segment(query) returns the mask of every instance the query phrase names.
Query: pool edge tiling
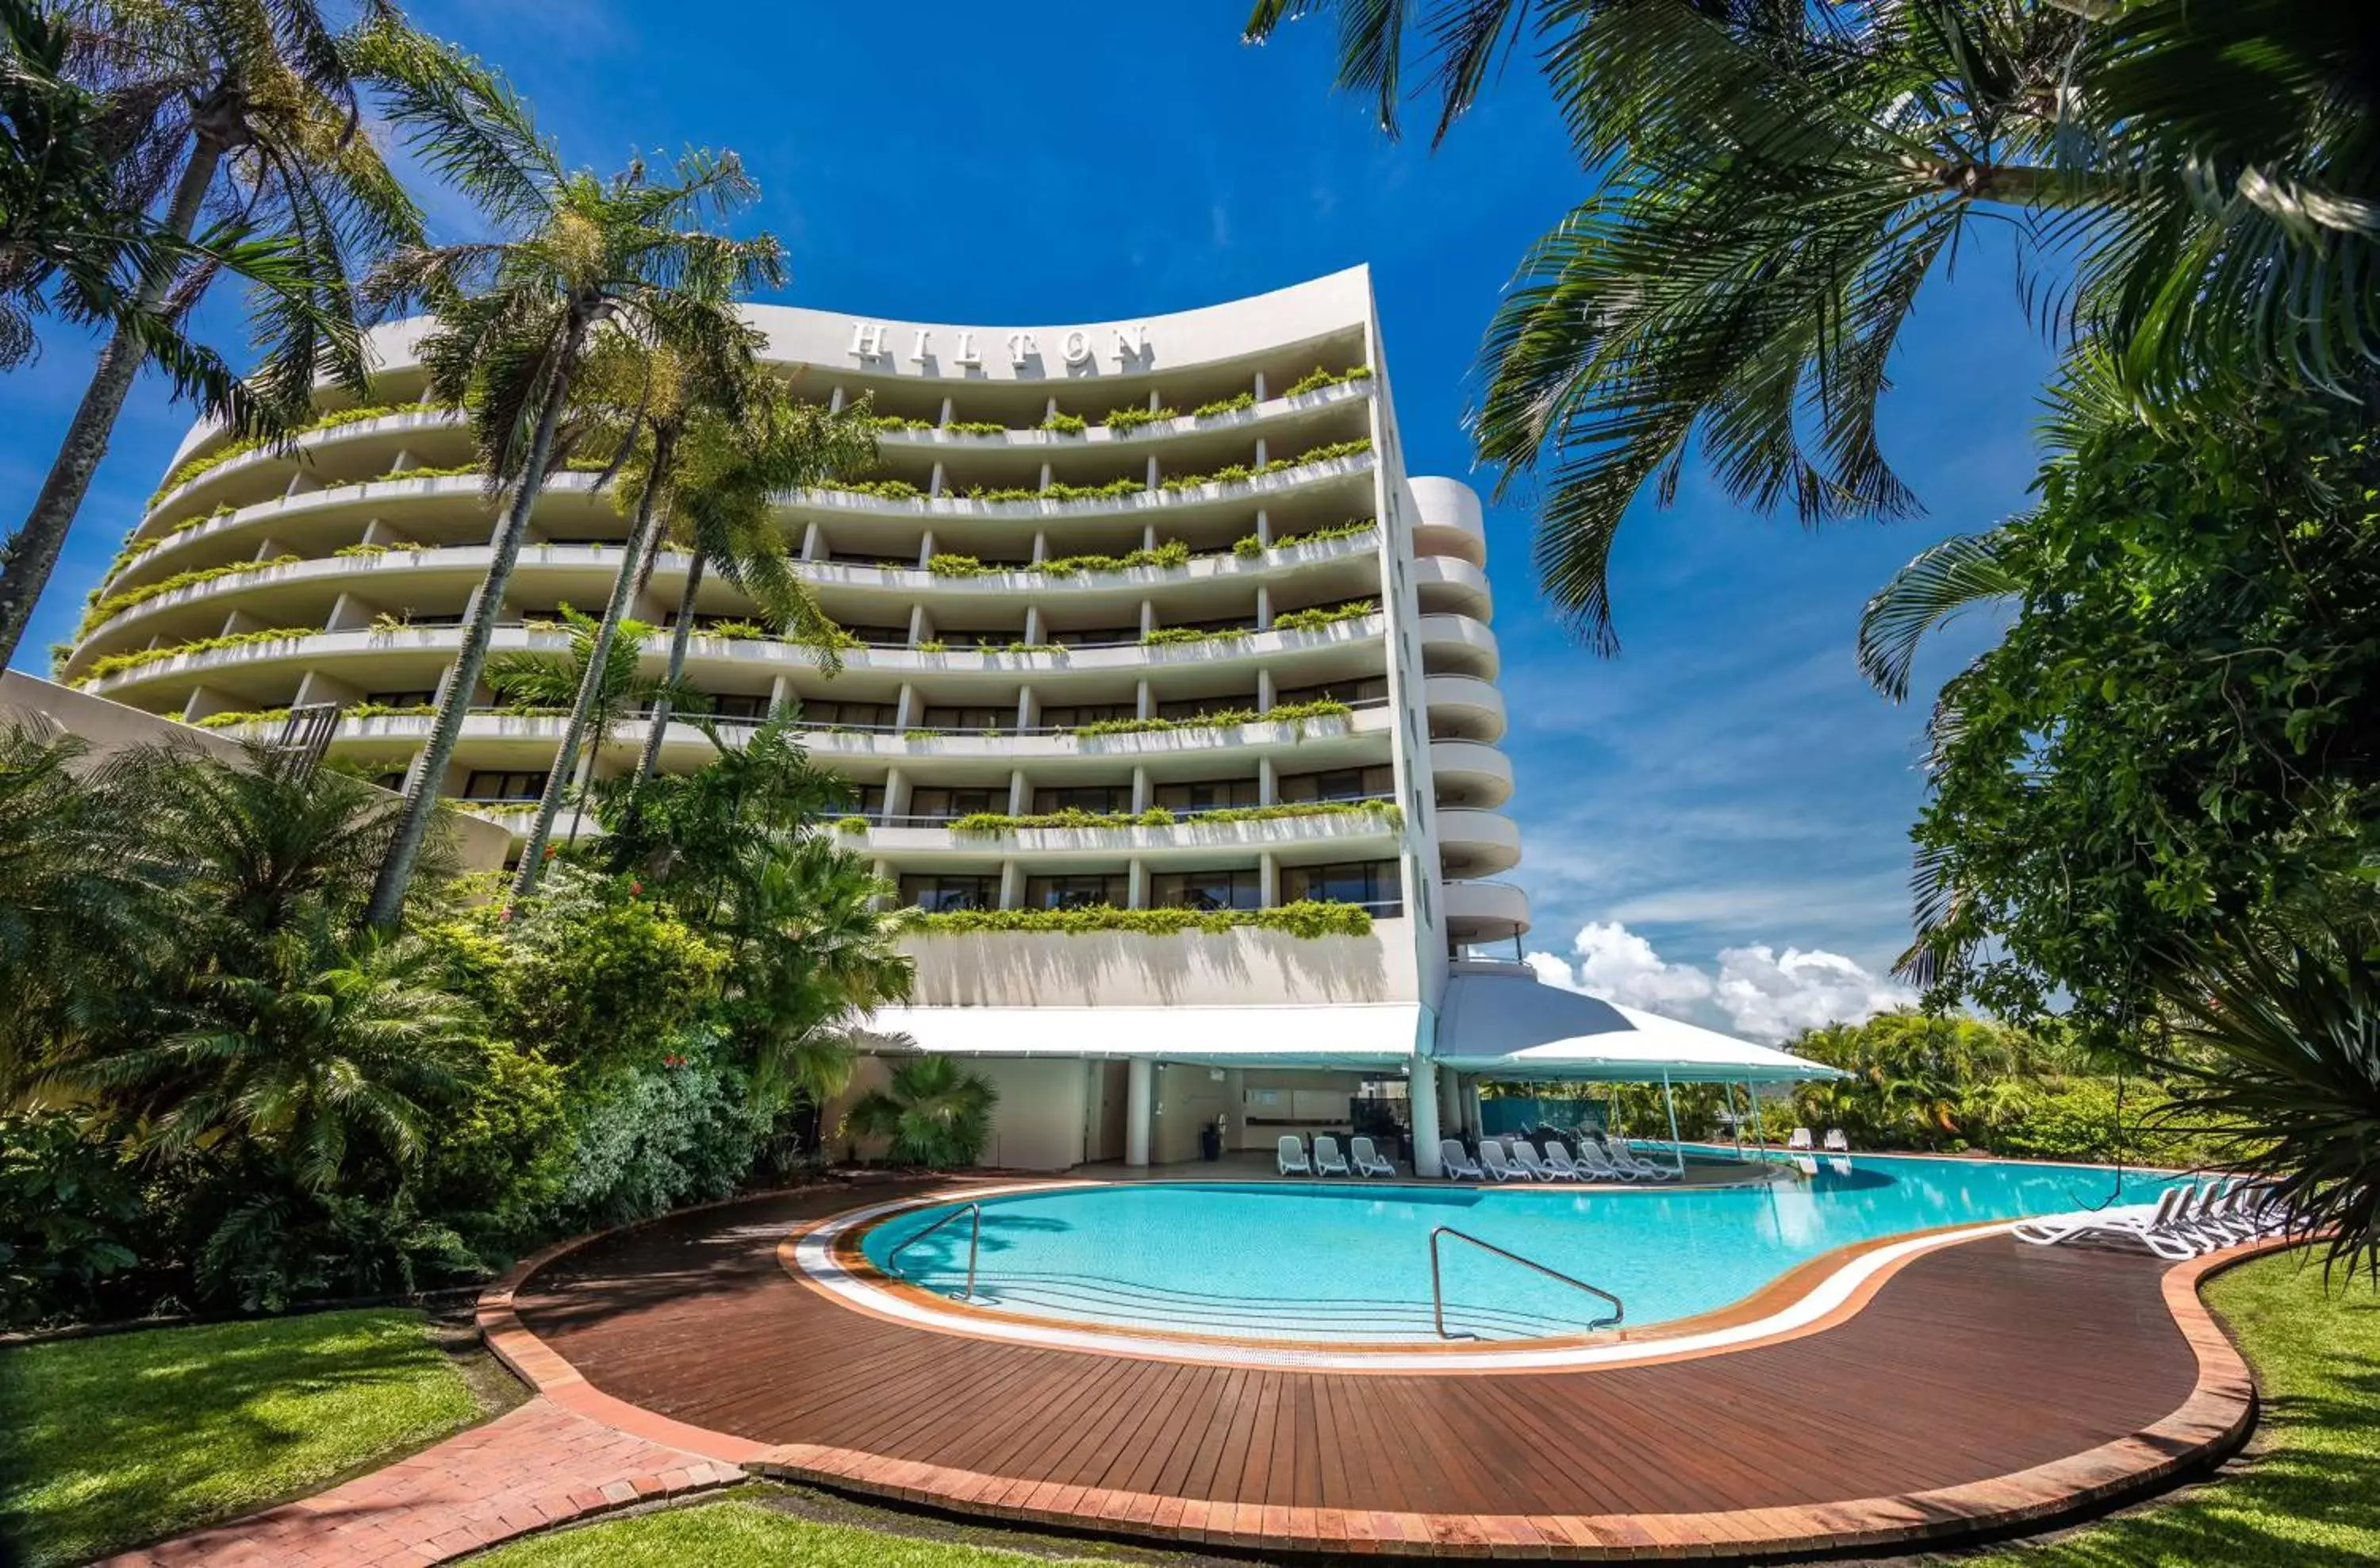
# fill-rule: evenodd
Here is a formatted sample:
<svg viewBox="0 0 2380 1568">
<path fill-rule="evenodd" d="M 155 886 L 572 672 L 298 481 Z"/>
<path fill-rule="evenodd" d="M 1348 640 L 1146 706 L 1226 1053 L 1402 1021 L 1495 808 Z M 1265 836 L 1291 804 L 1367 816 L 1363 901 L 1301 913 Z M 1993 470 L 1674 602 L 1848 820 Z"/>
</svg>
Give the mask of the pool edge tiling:
<svg viewBox="0 0 2380 1568">
<path fill-rule="evenodd" d="M 924 1331 L 852 1310 L 785 1276 L 775 1252 L 784 1233 L 869 1195 L 849 1188 L 759 1197 L 572 1244 L 527 1261 L 485 1298 L 480 1316 L 495 1352 L 552 1396 L 626 1429 L 777 1475 L 939 1508 L 1135 1538 L 1279 1550 L 1614 1560 L 1869 1550 L 2035 1525 L 2143 1493 L 2231 1452 L 2255 1418 L 2252 1379 L 2196 1292 L 2204 1276 L 2257 1251 L 2247 1247 L 2166 1269 L 2143 1258 L 2022 1247 L 2001 1236 L 1942 1246 L 1901 1261 L 1834 1322 L 1780 1340 L 1656 1364 L 1480 1376 L 1459 1371 L 1370 1375 L 1084 1355 Z"/>
</svg>

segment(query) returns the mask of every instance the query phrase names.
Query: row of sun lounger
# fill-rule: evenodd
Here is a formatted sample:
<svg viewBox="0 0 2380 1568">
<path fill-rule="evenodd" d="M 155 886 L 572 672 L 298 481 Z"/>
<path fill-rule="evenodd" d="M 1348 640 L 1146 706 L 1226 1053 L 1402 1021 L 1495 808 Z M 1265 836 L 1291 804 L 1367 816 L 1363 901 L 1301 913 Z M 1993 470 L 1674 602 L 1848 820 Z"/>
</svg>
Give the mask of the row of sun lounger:
<svg viewBox="0 0 2380 1568">
<path fill-rule="evenodd" d="M 1310 1159 L 1303 1137 L 1297 1135 L 1282 1135 L 1277 1141 L 1277 1165 L 1281 1174 L 1390 1176 L 1395 1174 L 1394 1163 L 1378 1154 L 1371 1137 L 1358 1135 L 1350 1138 L 1351 1158 L 1342 1154 L 1335 1136 L 1317 1134 Z"/>
<path fill-rule="evenodd" d="M 1500 1182 L 1658 1182 L 1678 1180 L 1679 1171 L 1645 1160 L 1619 1140 L 1582 1136 L 1575 1160 L 1560 1138 L 1545 1138 L 1542 1157 L 1525 1139 L 1514 1138 L 1507 1144 L 1493 1138 L 1482 1138 L 1475 1161 L 1458 1140 L 1445 1139 L 1440 1146 L 1441 1173 L 1447 1180 L 1494 1180 Z"/>
<path fill-rule="evenodd" d="M 2223 1247 L 2282 1234 L 2288 1229 L 2289 1216 L 2274 1200 L 2269 1188 L 2231 1178 L 2169 1187 L 2154 1202 L 2123 1205 L 2027 1220 L 2013 1228 L 2020 1240 L 2044 1246 L 2080 1243 L 2138 1244 L 2162 1258 L 2181 1260 Z"/>
</svg>

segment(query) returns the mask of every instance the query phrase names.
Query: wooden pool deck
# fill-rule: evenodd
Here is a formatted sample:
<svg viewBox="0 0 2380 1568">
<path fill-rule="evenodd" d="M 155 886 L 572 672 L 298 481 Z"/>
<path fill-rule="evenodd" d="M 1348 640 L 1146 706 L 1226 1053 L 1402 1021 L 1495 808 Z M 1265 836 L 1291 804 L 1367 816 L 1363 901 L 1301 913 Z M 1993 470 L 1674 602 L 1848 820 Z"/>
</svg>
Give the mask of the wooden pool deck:
<svg viewBox="0 0 2380 1568">
<path fill-rule="evenodd" d="M 1633 1561 L 1872 1550 L 2021 1528 L 2153 1489 L 2231 1451 L 2253 1423 L 2254 1392 L 2243 1363 L 2197 1300 L 2196 1282 L 2222 1258 L 2169 1268 L 2144 1258 L 2025 1246 L 2002 1234 L 1916 1253 L 1814 1325 L 1737 1347 L 1638 1364 L 1530 1372 L 1284 1370 L 1028 1346 L 916 1327 L 850 1307 L 785 1272 L 777 1251 L 788 1233 L 833 1212 L 928 1188 L 872 1185 L 746 1200 L 613 1234 L 528 1264 L 481 1308 L 493 1345 L 551 1395 L 633 1432 L 749 1468 L 944 1508 L 1106 1534 L 1273 1550 Z"/>
</svg>

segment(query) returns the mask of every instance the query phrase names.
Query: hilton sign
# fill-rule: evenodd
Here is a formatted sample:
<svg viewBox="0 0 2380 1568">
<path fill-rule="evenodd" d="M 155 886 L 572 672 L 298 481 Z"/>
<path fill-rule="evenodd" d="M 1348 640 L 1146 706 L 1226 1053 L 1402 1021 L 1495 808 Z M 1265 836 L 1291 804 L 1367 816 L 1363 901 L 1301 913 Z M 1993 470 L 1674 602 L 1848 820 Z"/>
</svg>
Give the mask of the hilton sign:
<svg viewBox="0 0 2380 1568">
<path fill-rule="evenodd" d="M 1057 342 L 1059 355 L 1067 367 L 1079 370 L 1092 365 L 1099 353 L 1099 337 L 1111 334 L 1113 343 L 1108 349 L 1121 370 L 1146 363 L 1150 353 L 1145 326 L 1123 327 L 1068 330 Z M 866 362 L 893 359 L 890 328 L 884 324 L 854 321 L 848 354 Z M 1042 350 L 1034 332 L 1019 331 L 1005 334 L 1004 344 L 1010 362 L 1019 371 L 1027 371 L 1041 359 Z M 953 344 L 952 363 L 963 368 L 979 370 L 984 362 L 977 331 L 954 329 L 947 334 Z M 936 329 L 916 328 L 906 359 L 922 366 L 933 362 Z"/>
</svg>

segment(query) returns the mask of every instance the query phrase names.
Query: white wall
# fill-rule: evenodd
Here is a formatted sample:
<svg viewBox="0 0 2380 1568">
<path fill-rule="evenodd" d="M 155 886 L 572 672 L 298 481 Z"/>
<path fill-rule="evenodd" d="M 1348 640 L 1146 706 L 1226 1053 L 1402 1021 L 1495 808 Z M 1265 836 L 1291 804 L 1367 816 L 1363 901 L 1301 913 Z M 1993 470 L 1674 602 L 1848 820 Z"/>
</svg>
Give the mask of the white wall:
<svg viewBox="0 0 2380 1568">
<path fill-rule="evenodd" d="M 1050 1006 L 1373 1003 L 1417 1000 L 1414 943 L 1407 920 L 1385 919 L 1368 936 L 1304 939 L 1256 929 L 1154 936 L 1133 932 L 924 933 L 904 939 L 904 949 L 918 961 L 916 1005 L 1029 1005 Z"/>
</svg>

